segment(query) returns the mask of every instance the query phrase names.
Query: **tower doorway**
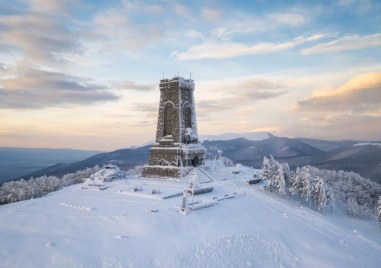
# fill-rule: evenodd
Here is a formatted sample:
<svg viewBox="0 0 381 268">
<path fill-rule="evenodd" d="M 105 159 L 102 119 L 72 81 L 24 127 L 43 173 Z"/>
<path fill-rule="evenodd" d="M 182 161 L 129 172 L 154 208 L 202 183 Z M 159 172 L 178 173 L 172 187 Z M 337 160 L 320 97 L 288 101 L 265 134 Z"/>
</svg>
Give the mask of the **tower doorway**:
<svg viewBox="0 0 381 268">
<path fill-rule="evenodd" d="M 192 160 L 191 162 L 193 167 L 199 166 L 198 165 L 199 163 L 199 159 L 196 155 Z"/>
</svg>

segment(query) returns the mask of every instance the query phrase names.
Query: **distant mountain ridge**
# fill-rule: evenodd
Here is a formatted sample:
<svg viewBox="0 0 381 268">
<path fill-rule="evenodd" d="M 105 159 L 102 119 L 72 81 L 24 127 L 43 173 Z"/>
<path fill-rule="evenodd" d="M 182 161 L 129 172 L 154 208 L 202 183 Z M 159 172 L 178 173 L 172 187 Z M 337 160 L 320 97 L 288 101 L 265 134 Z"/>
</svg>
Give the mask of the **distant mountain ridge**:
<svg viewBox="0 0 381 268">
<path fill-rule="evenodd" d="M 2 147 L 0 147 L 0 183 L 7 180 L 11 180 L 30 173 L 39 170 L 52 166 L 59 162 L 74 162 L 85 159 L 89 157 L 100 153 L 100 151 L 88 150 L 64 149 L 33 148 Z"/>
<path fill-rule="evenodd" d="M 60 176 L 80 170 L 88 167 L 92 167 L 96 165 L 102 166 L 106 164 L 113 164 L 117 165 L 122 169 L 126 170 L 134 167 L 138 165 L 142 165 L 148 162 L 148 158 L 149 150 L 152 145 L 148 145 L 140 147 L 121 149 L 107 153 L 98 154 L 84 160 L 69 164 L 65 163 L 59 163 L 55 165 L 32 173 L 25 177 L 36 177 L 44 175 L 49 175 Z"/>
<path fill-rule="evenodd" d="M 321 168 L 351 171 L 356 172 L 365 177 L 381 183 L 381 146 L 369 145 L 365 144 L 358 147 L 359 141 L 329 141 L 299 138 L 293 138 L 277 137 L 269 133 L 266 135 L 252 135 L 256 137 L 261 137 L 264 139 L 250 140 L 246 138 L 240 138 L 227 140 L 219 139 L 224 137 L 235 136 L 230 134 L 224 135 L 209 136 L 217 140 L 204 140 L 203 145 L 208 149 L 208 158 L 212 158 L 218 155 L 217 150 L 223 150 L 223 155 L 238 163 L 257 168 L 261 167 L 264 156 L 273 155 L 279 162 L 287 162 L 292 168 L 305 165 L 311 165 Z M 32 173 L 28 175 L 34 177 L 41 176 L 45 174 L 50 175 L 61 176 L 65 174 L 96 165 L 102 165 L 111 163 L 119 166 L 123 169 L 127 169 L 132 168 L 137 165 L 142 165 L 148 162 L 149 149 L 153 145 L 144 145 L 146 146 L 118 150 L 108 153 L 102 153 L 78 162 L 69 164 L 61 163 Z"/>
<path fill-rule="evenodd" d="M 216 140 L 230 140 L 240 138 L 245 138 L 245 139 L 254 141 L 257 140 L 264 140 L 269 138 L 273 136 L 271 133 L 265 132 L 249 132 L 245 133 L 227 133 L 216 135 L 202 135 L 198 138 L 202 141 L 211 140 L 215 141 Z"/>
</svg>

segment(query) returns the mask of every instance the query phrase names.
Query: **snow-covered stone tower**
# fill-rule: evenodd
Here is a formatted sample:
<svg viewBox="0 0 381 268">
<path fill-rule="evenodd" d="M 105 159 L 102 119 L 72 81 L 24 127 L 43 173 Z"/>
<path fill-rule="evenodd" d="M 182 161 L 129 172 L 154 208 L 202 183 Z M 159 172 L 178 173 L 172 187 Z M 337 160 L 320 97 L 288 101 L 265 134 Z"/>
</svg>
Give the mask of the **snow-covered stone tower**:
<svg viewBox="0 0 381 268">
<path fill-rule="evenodd" d="M 150 156 L 149 165 L 143 168 L 143 176 L 148 177 L 181 177 L 181 167 L 203 165 L 206 157 L 206 149 L 199 143 L 198 138 L 194 96 L 194 81 L 191 79 L 185 79 L 181 77 L 175 77 L 171 79 L 162 79 L 160 82 L 160 99 L 156 137 L 156 142 L 150 150 Z"/>
</svg>

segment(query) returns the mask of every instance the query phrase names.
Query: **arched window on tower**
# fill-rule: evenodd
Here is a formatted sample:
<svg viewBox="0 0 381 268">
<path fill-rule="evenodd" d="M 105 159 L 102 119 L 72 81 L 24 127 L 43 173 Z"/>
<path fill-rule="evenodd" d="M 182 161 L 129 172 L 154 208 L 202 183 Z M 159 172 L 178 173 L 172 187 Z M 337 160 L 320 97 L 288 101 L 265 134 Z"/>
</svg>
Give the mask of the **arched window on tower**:
<svg viewBox="0 0 381 268">
<path fill-rule="evenodd" d="M 184 109 L 183 113 L 184 115 L 184 122 L 185 128 L 192 128 L 192 115 L 191 108 L 188 106 L 187 105 Z"/>
<path fill-rule="evenodd" d="M 173 123 L 173 110 L 171 105 L 167 105 L 164 109 L 164 128 L 163 135 L 166 136 L 168 135 L 172 135 Z"/>
</svg>

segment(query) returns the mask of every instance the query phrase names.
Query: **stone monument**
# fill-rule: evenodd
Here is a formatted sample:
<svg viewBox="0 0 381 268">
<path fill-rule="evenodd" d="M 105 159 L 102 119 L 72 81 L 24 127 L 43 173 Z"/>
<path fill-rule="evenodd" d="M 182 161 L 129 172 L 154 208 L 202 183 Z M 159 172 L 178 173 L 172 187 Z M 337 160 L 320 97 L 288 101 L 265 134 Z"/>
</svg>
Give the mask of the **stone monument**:
<svg viewBox="0 0 381 268">
<path fill-rule="evenodd" d="M 156 137 L 156 141 L 150 151 L 149 165 L 144 167 L 142 175 L 145 177 L 151 177 L 166 178 L 170 177 L 179 178 L 182 174 L 183 167 L 203 165 L 206 157 L 206 149 L 199 143 L 198 138 L 196 115 L 194 97 L 194 81 L 191 79 L 186 79 L 177 76 L 171 79 L 162 79 L 160 82 L 160 99 Z"/>
</svg>

